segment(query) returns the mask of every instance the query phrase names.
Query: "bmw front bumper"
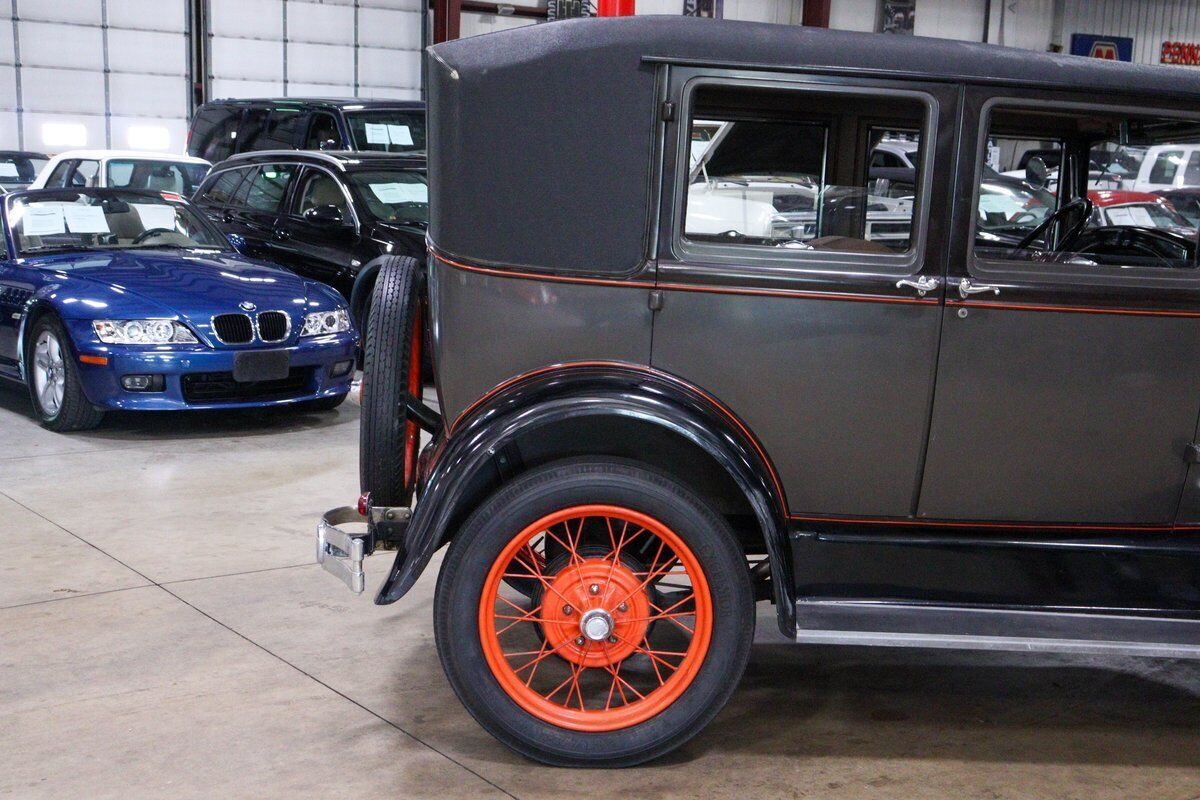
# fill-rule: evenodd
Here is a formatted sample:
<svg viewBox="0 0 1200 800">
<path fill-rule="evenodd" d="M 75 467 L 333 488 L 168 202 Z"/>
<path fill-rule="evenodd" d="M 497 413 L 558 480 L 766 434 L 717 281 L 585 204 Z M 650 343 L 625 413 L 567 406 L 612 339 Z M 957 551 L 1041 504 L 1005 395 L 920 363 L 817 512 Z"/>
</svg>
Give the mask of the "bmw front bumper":
<svg viewBox="0 0 1200 800">
<path fill-rule="evenodd" d="M 353 332 L 301 339 L 286 345 L 215 349 L 202 345 L 129 346 L 101 344 L 95 341 L 88 322 L 69 324 L 79 357 L 96 357 L 76 362 L 84 392 L 90 402 L 101 408 L 119 410 L 169 410 L 219 408 L 249 408 L 285 405 L 345 394 L 350 390 L 357 350 L 357 335 Z M 288 352 L 289 379 L 271 384 L 238 384 L 232 380 L 236 354 L 251 350 L 280 350 Z M 124 388 L 120 379 L 129 375 L 163 375 L 162 391 L 137 391 Z M 107 359 L 107 363 L 86 363 L 100 358 Z M 337 365 L 346 371 L 335 375 Z"/>
</svg>

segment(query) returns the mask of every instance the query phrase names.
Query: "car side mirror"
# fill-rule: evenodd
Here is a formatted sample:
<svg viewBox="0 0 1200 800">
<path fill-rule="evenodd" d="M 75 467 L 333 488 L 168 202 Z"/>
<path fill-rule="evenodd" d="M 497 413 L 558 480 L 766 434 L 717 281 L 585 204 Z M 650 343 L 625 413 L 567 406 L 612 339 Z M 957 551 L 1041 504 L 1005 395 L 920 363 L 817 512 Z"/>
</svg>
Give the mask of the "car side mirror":
<svg viewBox="0 0 1200 800">
<path fill-rule="evenodd" d="M 229 243 L 234 249 L 240 253 L 244 253 L 245 244 L 246 244 L 245 240 L 241 235 L 233 233 L 227 233 L 226 237 Z"/>
<path fill-rule="evenodd" d="M 308 222 L 313 224 L 325 226 L 339 226 L 343 224 L 344 220 L 341 209 L 336 205 L 330 204 L 311 207 L 305 210 L 302 215 L 303 219 Z"/>
<path fill-rule="evenodd" d="M 1025 172 L 1025 179 L 1028 184 L 1037 189 L 1041 189 L 1045 188 L 1049 180 L 1049 170 L 1045 162 L 1042 158 L 1036 156 L 1029 159 L 1026 165 Z"/>
</svg>

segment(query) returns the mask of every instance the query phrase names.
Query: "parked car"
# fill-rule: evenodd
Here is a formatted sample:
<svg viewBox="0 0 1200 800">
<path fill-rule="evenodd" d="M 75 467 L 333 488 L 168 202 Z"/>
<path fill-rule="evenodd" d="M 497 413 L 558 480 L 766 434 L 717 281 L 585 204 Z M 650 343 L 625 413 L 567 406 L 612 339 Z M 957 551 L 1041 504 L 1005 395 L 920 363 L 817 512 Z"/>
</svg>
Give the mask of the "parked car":
<svg viewBox="0 0 1200 800">
<path fill-rule="evenodd" d="M 1187 187 L 1200 186 L 1200 144 L 1181 141 L 1162 144 L 1158 144 L 1149 148 L 1140 164 L 1135 179 L 1127 188 L 1134 191 L 1145 192 L 1155 192 Z"/>
<path fill-rule="evenodd" d="M 1195 238 L 1196 226 L 1176 210 L 1168 199 L 1158 194 L 1110 190 L 1093 190 L 1088 192 L 1087 197 L 1094 204 L 1093 223 L 1097 226 L 1136 227 L 1166 230 L 1181 236 Z"/>
<path fill-rule="evenodd" d="M 75 150 L 58 154 L 48 162 L 30 185 L 31 189 L 54 188 L 112 188 L 171 192 L 186 197 L 191 195 L 207 174 L 212 164 L 202 159 L 179 155 L 154 152 L 107 150 Z"/>
<path fill-rule="evenodd" d="M 27 383 L 38 420 L 53 431 L 72 431 L 96 427 L 108 409 L 139 411 L 295 405 L 314 410 L 335 409 L 349 392 L 358 338 L 344 302 L 333 290 L 280 268 L 237 255 L 221 233 L 183 199 L 172 193 L 85 188 L 14 192 L 3 198 L 3 223 L 7 248 L 0 266 L 0 377 Z"/>
<path fill-rule="evenodd" d="M 40 153 L 24 151 L 0 151 L 0 190 L 7 192 L 27 188 L 33 181 L 49 160 L 48 156 Z"/>
<path fill-rule="evenodd" d="M 201 106 L 194 115 L 188 135 L 188 153 L 216 163 L 235 154 L 253 151 L 290 149 L 408 153 L 422 153 L 426 150 L 425 106 L 419 102 L 354 98 L 262 98 L 258 99 L 227 99 L 212 101 Z"/>
<path fill-rule="evenodd" d="M 630 765 L 667 753 L 702 730 L 731 695 L 751 653 L 756 599 L 773 601 L 781 633 L 801 643 L 1200 657 L 1200 444 L 1194 443 L 1200 410 L 1200 273 L 1195 242 L 1143 227 L 1090 227 L 1089 151 L 1196 141 L 1200 74 L 958 42 L 707 19 L 647 17 L 556 22 L 554 37 L 534 26 L 434 45 L 428 60 L 431 195 L 428 266 L 400 259 L 379 273 L 367 332 L 361 452 L 362 508 L 330 511 L 318 527 L 318 561 L 356 590 L 363 587 L 363 557 L 385 543 L 398 551 L 375 598 L 382 605 L 404 597 L 440 547 L 433 636 L 450 685 L 477 721 L 516 752 L 554 765 Z M 920 144 L 908 241 L 884 247 L 868 239 L 865 206 L 821 219 L 821 247 L 747 236 L 693 233 L 693 121 L 760 128 L 724 156 L 723 175 L 814 176 L 817 190 L 868 185 L 873 133 L 910 130 Z M 1065 143 L 1057 197 L 1014 185 L 1002 204 L 988 199 L 990 139 Z M 422 374 L 413 353 L 430 338 L 433 374 Z M 764 203 L 751 181 L 730 202 Z M 439 409 L 421 404 L 421 388 L 432 379 Z M 418 453 L 416 428 L 432 438 Z"/>
<path fill-rule="evenodd" d="M 192 200 L 223 231 L 235 236 L 243 252 L 279 263 L 306 277 L 334 286 L 348 300 L 355 323 L 364 322 L 377 273 L 388 257 L 411 256 L 423 261 L 428 217 L 428 190 L 424 156 L 412 155 L 286 151 L 271 151 L 238 155 L 217 165 Z"/>
</svg>

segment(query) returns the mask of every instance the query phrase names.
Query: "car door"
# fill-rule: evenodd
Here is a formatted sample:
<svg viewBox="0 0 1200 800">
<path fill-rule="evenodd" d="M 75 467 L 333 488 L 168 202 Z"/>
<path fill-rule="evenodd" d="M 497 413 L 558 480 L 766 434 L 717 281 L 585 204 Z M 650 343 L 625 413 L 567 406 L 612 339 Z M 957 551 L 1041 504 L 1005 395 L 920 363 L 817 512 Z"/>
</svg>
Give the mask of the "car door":
<svg viewBox="0 0 1200 800">
<path fill-rule="evenodd" d="M 657 274 L 662 306 L 654 319 L 652 365 L 691 382 L 729 407 L 758 438 L 775 466 L 792 518 L 855 515 L 908 517 L 913 514 L 925 441 L 940 328 L 945 225 L 953 157 L 951 134 L 958 93 L 953 88 L 924 83 L 818 79 L 672 67 L 670 92 L 680 123 L 666 125 L 664 203 L 660 213 Z M 915 196 L 905 200 L 870 196 L 867 186 L 872 148 L 899 131 L 916 132 L 922 153 Z M 696 129 L 720 128 L 700 159 L 689 158 Z"/>
<path fill-rule="evenodd" d="M 227 210 L 227 230 L 242 237 L 245 243 L 243 251 L 248 255 L 267 258 L 274 260 L 280 255 L 276 250 L 276 232 L 278 220 L 293 177 L 298 169 L 298 165 L 286 163 L 267 163 L 254 166 L 238 188 Z"/>
<path fill-rule="evenodd" d="M 333 286 L 349 298 L 353 283 L 353 271 L 350 263 L 360 242 L 359 224 L 346 188 L 334 173 L 321 167 L 306 166 L 295 180 L 295 189 L 284 213 L 279 217 L 273 246 L 276 259 L 296 272 Z"/>
<path fill-rule="evenodd" d="M 7 244 L 0 248 L 0 372 L 15 378 L 18 372 L 19 352 L 19 327 L 26 303 L 40 284 L 38 272 L 18 265 L 10 258 Z"/>
<path fill-rule="evenodd" d="M 951 262 L 928 450 L 919 504 L 920 518 L 1045 526 L 1078 525 L 1112 528 L 1171 525 L 1175 519 L 1200 405 L 1200 371 L 1194 367 L 1200 348 L 1200 277 L 1194 254 L 1172 259 L 1143 257 L 1133 252 L 1088 245 L 1113 229 L 1085 230 L 1067 252 L 1055 252 L 1057 225 L 1023 251 L 1015 241 L 1034 232 L 1029 208 L 1013 210 L 1009 226 L 975 234 L 977 222 L 998 212 L 980 204 L 979 179 L 989 134 L 1031 141 L 1079 141 L 1064 163 L 1073 163 L 1070 179 L 1060 181 L 1059 209 L 1086 193 L 1087 140 L 1096 130 L 1167 129 L 1168 125 L 1194 126 L 1185 111 L 1119 113 L 1070 94 L 1013 91 L 1000 95 L 974 88 L 967 93 L 961 148 L 964 158 Z"/>
</svg>

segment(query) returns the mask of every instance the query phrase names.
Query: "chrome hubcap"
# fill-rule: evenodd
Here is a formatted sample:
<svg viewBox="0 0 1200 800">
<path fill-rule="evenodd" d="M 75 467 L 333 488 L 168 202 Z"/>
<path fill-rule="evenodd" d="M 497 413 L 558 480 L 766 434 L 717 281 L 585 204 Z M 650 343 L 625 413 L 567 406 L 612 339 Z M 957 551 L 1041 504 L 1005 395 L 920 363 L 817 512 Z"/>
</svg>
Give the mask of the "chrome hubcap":
<svg viewBox="0 0 1200 800">
<path fill-rule="evenodd" d="M 35 395 L 42 410 L 48 416 L 55 416 L 60 409 L 64 398 L 66 375 L 62 348 L 57 338 L 49 331 L 42 331 L 35 342 L 32 375 Z"/>
<path fill-rule="evenodd" d="M 580 628 L 583 635 L 586 639 L 595 642 L 605 641 L 611 636 L 614 626 L 612 617 L 603 609 L 592 609 L 581 616 L 580 623 Z"/>
</svg>

